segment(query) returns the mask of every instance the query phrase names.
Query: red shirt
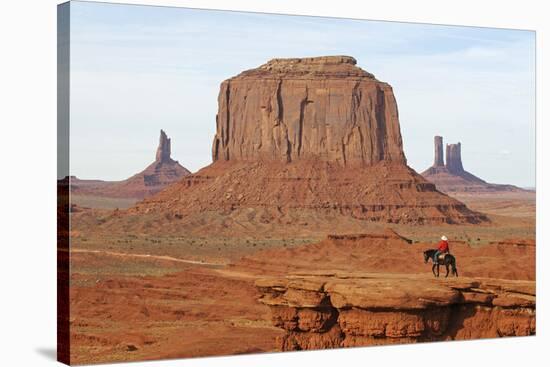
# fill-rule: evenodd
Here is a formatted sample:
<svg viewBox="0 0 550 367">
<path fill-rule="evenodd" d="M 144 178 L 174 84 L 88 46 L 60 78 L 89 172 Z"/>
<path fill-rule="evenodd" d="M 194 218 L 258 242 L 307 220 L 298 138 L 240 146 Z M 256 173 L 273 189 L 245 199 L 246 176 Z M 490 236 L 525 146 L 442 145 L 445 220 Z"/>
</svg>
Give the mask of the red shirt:
<svg viewBox="0 0 550 367">
<path fill-rule="evenodd" d="M 441 240 L 438 244 L 438 250 L 441 252 L 448 252 L 449 250 L 449 245 L 447 241 Z"/>
</svg>

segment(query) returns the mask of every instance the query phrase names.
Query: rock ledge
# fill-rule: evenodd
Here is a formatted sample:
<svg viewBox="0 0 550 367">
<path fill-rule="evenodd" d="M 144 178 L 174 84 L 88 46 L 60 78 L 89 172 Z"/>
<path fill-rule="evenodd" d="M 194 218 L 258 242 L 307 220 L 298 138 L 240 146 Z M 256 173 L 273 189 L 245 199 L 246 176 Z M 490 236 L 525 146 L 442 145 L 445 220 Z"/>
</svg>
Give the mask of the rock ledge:
<svg viewBox="0 0 550 367">
<path fill-rule="evenodd" d="M 385 344 L 511 336 L 534 335 L 536 310 L 535 281 L 517 281 L 483 278 L 479 279 L 465 278 L 442 280 L 420 275 L 362 273 L 352 273 L 320 271 L 281 277 L 258 279 L 255 284 L 261 295 L 259 300 L 271 308 L 273 325 L 284 329 L 287 333 L 278 340 L 278 346 L 282 351 Z"/>
</svg>

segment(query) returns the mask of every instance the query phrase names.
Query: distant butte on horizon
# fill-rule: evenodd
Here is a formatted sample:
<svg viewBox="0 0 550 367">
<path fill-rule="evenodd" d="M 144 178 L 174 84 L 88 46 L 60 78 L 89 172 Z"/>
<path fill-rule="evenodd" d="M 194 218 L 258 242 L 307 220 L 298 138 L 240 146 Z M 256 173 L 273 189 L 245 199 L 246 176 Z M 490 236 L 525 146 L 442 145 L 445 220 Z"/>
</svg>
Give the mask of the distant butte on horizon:
<svg viewBox="0 0 550 367">
<path fill-rule="evenodd" d="M 191 172 L 171 158 L 171 139 L 165 134 L 164 130 L 160 130 L 159 144 L 156 151 L 155 161 L 148 166 L 142 171 L 125 180 L 119 181 L 85 180 L 81 180 L 75 177 L 71 177 L 71 192 L 76 194 L 114 198 L 127 198 L 142 199 L 152 195 L 160 191 L 168 185 L 177 181 L 181 178 L 191 174 Z"/>
<path fill-rule="evenodd" d="M 461 157 L 461 152 L 462 146 L 460 142 L 453 144 L 446 144 L 446 152 L 445 163 L 443 153 L 443 137 L 439 136 L 434 136 L 434 162 L 432 166 L 420 174 L 424 177 L 435 184 L 437 189 L 446 193 L 452 193 L 456 192 L 463 193 L 478 193 L 501 192 L 507 191 L 510 192 L 519 192 L 528 191 L 513 185 L 489 183 L 467 171 L 464 169 Z"/>
</svg>

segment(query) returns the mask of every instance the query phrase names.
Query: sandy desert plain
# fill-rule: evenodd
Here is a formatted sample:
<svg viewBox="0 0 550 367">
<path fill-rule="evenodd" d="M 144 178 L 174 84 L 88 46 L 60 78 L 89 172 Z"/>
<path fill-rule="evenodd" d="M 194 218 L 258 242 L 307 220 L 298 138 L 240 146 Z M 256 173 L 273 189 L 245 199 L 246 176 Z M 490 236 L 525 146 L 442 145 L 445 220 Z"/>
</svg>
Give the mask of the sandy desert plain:
<svg viewBox="0 0 550 367">
<path fill-rule="evenodd" d="M 161 137 L 155 168 L 131 183 L 108 187 L 108 197 L 98 189 L 77 191 L 84 184 L 76 179 L 59 186 L 61 199 L 70 196 L 70 232 L 70 258 L 69 319 L 70 363 L 77 364 L 220 355 L 528 335 L 535 335 L 535 192 L 517 188 L 444 192 L 406 165 L 395 100 L 390 86 L 354 65 L 356 60 L 345 55 L 304 59 L 276 59 L 221 83 L 212 164 L 194 173 L 180 172 L 175 179 L 167 137 Z M 434 247 L 442 233 L 449 237 L 452 254 L 456 257 L 459 277 L 433 277 L 430 264 L 424 264 L 423 251 Z M 160 189 L 149 192 L 135 190 L 143 180 L 153 180 Z M 155 175 L 174 179 L 163 186 Z"/>
</svg>

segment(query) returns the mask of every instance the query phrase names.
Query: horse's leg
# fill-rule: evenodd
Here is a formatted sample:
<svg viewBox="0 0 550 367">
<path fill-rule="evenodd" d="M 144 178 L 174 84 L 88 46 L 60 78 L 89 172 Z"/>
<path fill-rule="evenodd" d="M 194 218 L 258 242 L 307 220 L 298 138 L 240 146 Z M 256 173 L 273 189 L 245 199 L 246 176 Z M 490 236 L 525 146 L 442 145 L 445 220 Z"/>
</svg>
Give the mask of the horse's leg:
<svg viewBox="0 0 550 367">
<path fill-rule="evenodd" d="M 447 278 L 449 274 L 449 264 L 447 263 L 445 264 L 446 268 L 446 273 L 445 277 Z"/>
<path fill-rule="evenodd" d="M 436 266 L 434 263 L 432 266 L 432 272 L 434 276 L 435 278 L 436 276 L 435 268 Z"/>
<path fill-rule="evenodd" d="M 440 273 L 440 266 L 438 262 L 437 267 L 437 277 L 439 277 Z"/>
</svg>

